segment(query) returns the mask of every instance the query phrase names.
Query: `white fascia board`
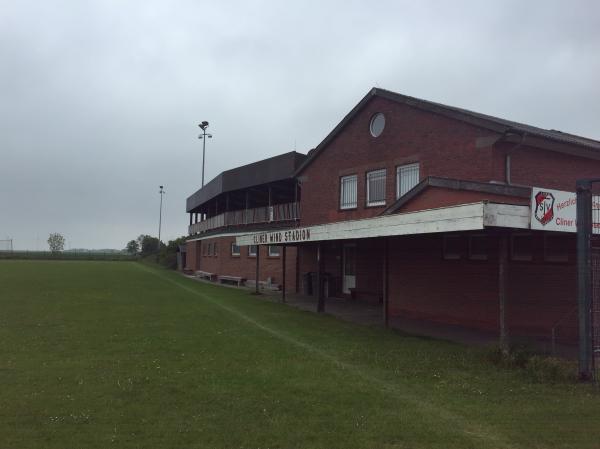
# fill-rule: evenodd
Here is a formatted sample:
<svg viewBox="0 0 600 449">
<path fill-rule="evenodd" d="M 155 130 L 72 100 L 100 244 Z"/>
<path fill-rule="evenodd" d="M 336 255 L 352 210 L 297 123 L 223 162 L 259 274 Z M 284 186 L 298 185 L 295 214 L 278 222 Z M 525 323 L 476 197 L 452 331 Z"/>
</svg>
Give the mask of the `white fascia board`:
<svg viewBox="0 0 600 449">
<path fill-rule="evenodd" d="M 186 242 L 199 241 L 207 239 L 210 239 L 224 237 L 237 237 L 249 234 L 246 232 L 231 232 L 229 233 L 225 233 L 215 234 L 204 236 L 200 236 L 193 238 L 187 239 Z"/>
<path fill-rule="evenodd" d="M 514 205 L 504 204 L 486 203 L 484 210 L 484 226 L 513 228 L 520 229 L 530 229 L 530 207 L 523 205 Z"/>
<path fill-rule="evenodd" d="M 241 246 L 260 244 L 295 243 L 303 241 L 320 241 L 368 238 L 430 233 L 463 231 L 484 229 L 484 216 L 485 202 L 475 203 L 421 211 L 357 220 L 346 221 L 313 226 L 260 232 L 238 236 L 235 242 Z M 304 231 L 309 231 L 309 238 L 294 239 L 293 234 L 302 234 L 302 232 L 291 232 L 289 237 L 287 231 Z"/>
</svg>

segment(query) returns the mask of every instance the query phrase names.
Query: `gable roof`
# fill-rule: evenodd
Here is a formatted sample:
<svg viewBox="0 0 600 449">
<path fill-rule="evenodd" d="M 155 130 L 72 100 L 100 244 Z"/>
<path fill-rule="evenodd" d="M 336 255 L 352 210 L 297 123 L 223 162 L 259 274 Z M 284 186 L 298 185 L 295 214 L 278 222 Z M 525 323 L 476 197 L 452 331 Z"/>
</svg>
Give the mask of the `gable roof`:
<svg viewBox="0 0 600 449">
<path fill-rule="evenodd" d="M 372 88 L 315 149 L 309 152 L 308 157 L 298 169 L 296 175 L 300 174 L 343 129 L 364 107 L 373 97 L 381 97 L 397 103 L 403 104 L 458 120 L 498 133 L 498 138 L 493 143 L 501 139 L 508 141 L 518 142 L 554 151 L 595 159 L 600 159 L 600 141 L 555 130 L 549 130 L 455 107 L 416 98 L 379 88 Z M 524 143 L 525 138 L 533 137 Z"/>
<path fill-rule="evenodd" d="M 531 197 L 531 187 L 480 182 L 449 178 L 437 177 L 430 176 L 420 182 L 404 195 L 398 199 L 379 215 L 390 215 L 396 213 L 406 204 L 418 196 L 425 190 L 430 187 L 434 187 L 455 190 L 475 192 L 528 199 Z"/>
</svg>

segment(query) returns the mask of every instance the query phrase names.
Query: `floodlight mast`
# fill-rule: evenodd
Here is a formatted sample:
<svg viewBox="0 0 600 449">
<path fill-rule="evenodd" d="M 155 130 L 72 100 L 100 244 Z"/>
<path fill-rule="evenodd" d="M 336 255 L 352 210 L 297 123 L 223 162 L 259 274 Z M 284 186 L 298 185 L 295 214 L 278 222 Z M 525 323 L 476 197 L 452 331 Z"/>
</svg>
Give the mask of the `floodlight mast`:
<svg viewBox="0 0 600 449">
<path fill-rule="evenodd" d="M 202 134 L 198 138 L 203 140 L 203 146 L 202 169 L 202 187 L 204 186 L 204 182 L 205 176 L 204 178 L 205 168 L 205 153 L 206 139 L 208 138 L 212 138 L 212 134 L 207 133 L 206 130 L 209 126 L 209 122 L 207 121 L 202 121 L 198 126 L 202 129 Z"/>
<path fill-rule="evenodd" d="M 163 194 L 167 193 L 163 189 L 164 185 L 160 185 L 160 191 L 159 189 L 160 199 L 159 220 L 158 239 L 158 243 L 157 262 L 158 262 L 159 258 L 161 239 L 160 241 L 161 235 L 161 230 L 162 214 L 162 210 Z"/>
</svg>

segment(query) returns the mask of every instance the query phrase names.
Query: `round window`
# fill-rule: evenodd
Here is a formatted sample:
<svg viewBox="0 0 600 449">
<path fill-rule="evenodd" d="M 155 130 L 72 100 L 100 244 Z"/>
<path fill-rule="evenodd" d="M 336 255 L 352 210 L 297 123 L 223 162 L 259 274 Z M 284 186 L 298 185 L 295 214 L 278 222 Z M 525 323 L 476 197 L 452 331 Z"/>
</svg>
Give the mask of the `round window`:
<svg viewBox="0 0 600 449">
<path fill-rule="evenodd" d="M 370 124 L 370 132 L 373 137 L 377 137 L 380 136 L 384 129 L 385 125 L 385 117 L 383 113 L 376 113 L 372 118 Z"/>
</svg>

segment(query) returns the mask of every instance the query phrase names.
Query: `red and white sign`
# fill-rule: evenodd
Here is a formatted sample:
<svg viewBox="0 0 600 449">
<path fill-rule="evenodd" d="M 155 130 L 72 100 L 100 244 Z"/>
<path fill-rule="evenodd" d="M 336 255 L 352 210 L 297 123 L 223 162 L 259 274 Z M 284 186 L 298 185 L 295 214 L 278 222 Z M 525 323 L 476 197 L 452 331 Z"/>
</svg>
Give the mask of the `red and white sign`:
<svg viewBox="0 0 600 449">
<path fill-rule="evenodd" d="M 556 231 L 565 232 L 576 232 L 576 194 L 572 192 L 561 191 L 534 187 L 532 190 L 531 205 L 531 229 L 538 230 Z"/>
</svg>

